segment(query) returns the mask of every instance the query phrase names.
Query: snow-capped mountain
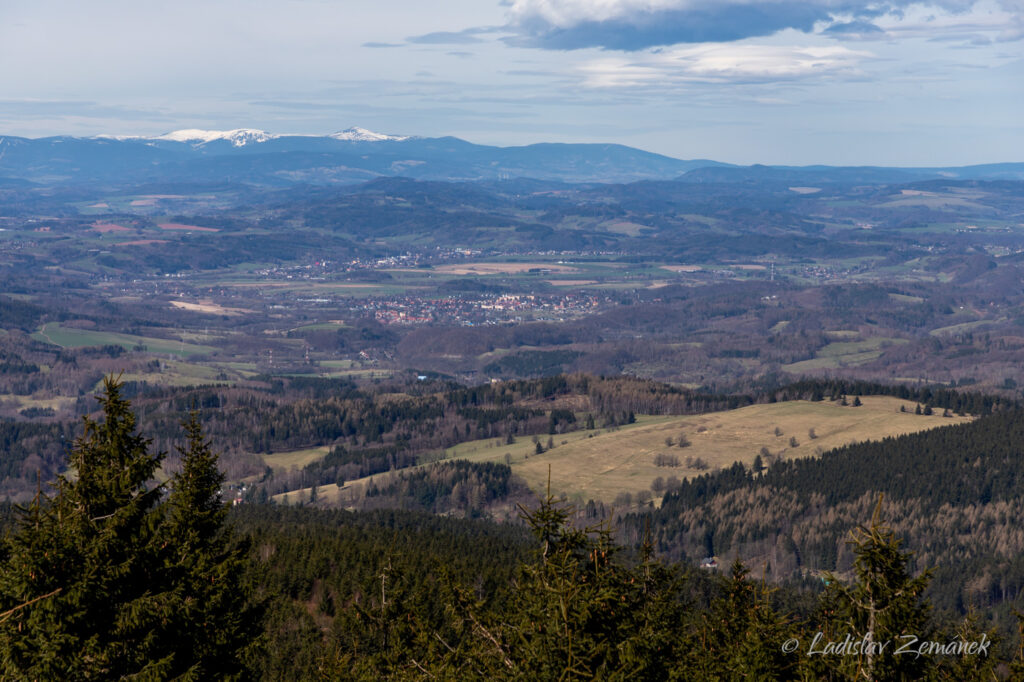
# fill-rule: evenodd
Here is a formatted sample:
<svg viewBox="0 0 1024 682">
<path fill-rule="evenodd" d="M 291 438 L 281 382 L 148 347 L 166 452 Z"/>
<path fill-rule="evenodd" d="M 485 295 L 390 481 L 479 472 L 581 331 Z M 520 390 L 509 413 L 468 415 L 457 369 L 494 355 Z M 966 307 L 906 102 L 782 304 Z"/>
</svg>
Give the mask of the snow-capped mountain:
<svg viewBox="0 0 1024 682">
<path fill-rule="evenodd" d="M 233 146 L 238 147 L 253 143 L 261 143 L 281 136 L 256 129 L 238 129 L 227 131 L 220 131 L 196 129 L 182 129 L 146 139 L 180 142 L 204 144 L 217 140 L 225 140 L 230 142 Z"/>
<path fill-rule="evenodd" d="M 378 133 L 359 127 L 351 127 L 345 130 L 331 134 L 328 137 L 338 140 L 345 141 L 359 141 L 363 142 L 376 141 L 402 141 L 410 139 L 409 136 L 398 136 Z"/>
<path fill-rule="evenodd" d="M 224 131 L 199 129 L 182 129 L 155 136 L 98 135 L 91 139 L 119 141 L 134 140 L 165 141 L 201 145 L 220 140 L 228 141 L 235 147 L 242 147 L 249 144 L 256 144 L 282 138 L 311 138 L 322 137 L 342 141 L 360 142 L 403 141 L 410 139 L 410 136 L 401 136 L 379 133 L 360 127 L 351 127 L 342 131 L 322 136 L 306 134 L 277 134 L 255 129 L 244 128 Z"/>
<path fill-rule="evenodd" d="M 220 140 L 230 142 L 232 146 L 237 147 L 261 143 L 282 138 L 313 138 L 322 137 L 340 141 L 361 142 L 402 141 L 409 140 L 411 136 L 401 136 L 379 133 L 360 127 L 351 127 L 342 131 L 322 136 L 306 134 L 277 134 L 255 129 L 244 128 L 224 131 L 199 129 L 182 129 L 155 136 L 98 135 L 91 139 L 118 141 L 135 140 L 175 142 L 203 145 Z"/>
<path fill-rule="evenodd" d="M 146 136 L 53 137 L 33 139 L 0 136 L 0 177 L 44 184 L 67 182 L 142 183 L 234 183 L 276 187 L 296 185 L 339 185 L 361 183 L 377 178 L 400 176 L 423 180 L 470 181 L 525 177 L 549 180 L 587 182 L 618 182 L 645 179 L 669 179 L 711 162 L 683 161 L 619 145 L 597 144 L 542 144 L 519 147 L 480 146 L 454 137 L 430 138 L 384 134 L 357 126 L 328 135 L 281 134 L 246 128 L 215 130 L 193 128 Z"/>
</svg>

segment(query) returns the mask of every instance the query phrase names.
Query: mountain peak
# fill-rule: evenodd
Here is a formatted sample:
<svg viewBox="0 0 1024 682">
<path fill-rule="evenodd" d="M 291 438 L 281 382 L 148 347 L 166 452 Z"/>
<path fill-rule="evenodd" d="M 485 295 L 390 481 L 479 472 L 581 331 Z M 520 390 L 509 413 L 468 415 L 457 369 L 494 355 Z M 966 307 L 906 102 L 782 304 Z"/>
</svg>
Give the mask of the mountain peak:
<svg viewBox="0 0 1024 682">
<path fill-rule="evenodd" d="M 374 132 L 360 127 L 351 127 L 345 130 L 331 134 L 328 137 L 338 140 L 347 141 L 402 141 L 410 138 L 407 136 L 396 136 Z"/>
<path fill-rule="evenodd" d="M 227 131 L 219 131 L 196 129 L 183 129 L 157 136 L 150 139 L 179 142 L 190 142 L 200 144 L 205 144 L 217 140 L 225 140 L 231 142 L 232 146 L 241 147 L 247 144 L 264 142 L 279 137 L 261 130 L 253 129 L 238 129 Z"/>
</svg>

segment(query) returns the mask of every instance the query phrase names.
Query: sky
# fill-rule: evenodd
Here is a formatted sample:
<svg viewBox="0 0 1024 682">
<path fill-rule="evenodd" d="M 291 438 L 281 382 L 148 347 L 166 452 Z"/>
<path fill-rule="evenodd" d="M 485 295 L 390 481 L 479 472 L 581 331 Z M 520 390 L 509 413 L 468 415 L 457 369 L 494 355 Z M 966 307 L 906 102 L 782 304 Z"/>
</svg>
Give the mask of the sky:
<svg viewBox="0 0 1024 682">
<path fill-rule="evenodd" d="M 479 144 L 518 145 L 539 142 L 615 142 L 685 159 L 705 158 L 735 163 L 937 166 L 1024 160 L 1024 0 L 806 0 L 327 0 L 0 0 L 0 135 L 24 136 L 120 134 L 153 135 L 184 128 L 224 129 L 256 128 L 275 133 L 328 134 L 354 125 L 385 133 L 431 137 L 453 135 Z"/>
</svg>

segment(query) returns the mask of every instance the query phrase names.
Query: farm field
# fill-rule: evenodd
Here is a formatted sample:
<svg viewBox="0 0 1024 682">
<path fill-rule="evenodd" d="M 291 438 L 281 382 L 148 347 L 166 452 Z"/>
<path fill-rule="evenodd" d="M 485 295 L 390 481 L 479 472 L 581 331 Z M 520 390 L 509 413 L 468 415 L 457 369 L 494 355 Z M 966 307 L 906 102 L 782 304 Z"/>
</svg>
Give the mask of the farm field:
<svg viewBox="0 0 1024 682">
<path fill-rule="evenodd" d="M 57 323 L 47 323 L 40 331 L 32 335 L 34 339 L 66 348 L 74 348 L 91 346 L 118 345 L 130 351 L 141 344 L 150 353 L 184 356 L 215 353 L 216 349 L 211 346 L 186 343 L 170 339 L 162 339 L 118 333 L 62 327 Z"/>
<path fill-rule="evenodd" d="M 224 315 L 237 315 L 254 312 L 255 311 L 243 308 L 232 308 L 224 307 L 211 301 L 207 300 L 192 302 L 177 300 L 170 301 L 171 306 L 179 309 L 209 314 Z"/>
<path fill-rule="evenodd" d="M 267 466 L 269 466 L 276 471 L 287 471 L 293 468 L 301 468 L 326 456 L 330 450 L 329 446 L 318 447 L 292 451 L 260 455 Z"/>
<path fill-rule="evenodd" d="M 180 387 L 202 385 L 230 385 L 246 378 L 245 374 L 220 366 L 195 364 L 181 361 L 165 360 L 161 362 L 160 371 L 144 372 L 126 372 L 121 375 L 123 381 L 137 381 L 157 385 Z M 102 383 L 98 383 L 94 390 L 99 391 Z"/>
<path fill-rule="evenodd" d="M 63 396 L 48 398 L 33 398 L 29 396 L 25 396 L 12 394 L 0 394 L 0 405 L 13 405 L 17 410 L 37 408 L 38 409 L 51 409 L 57 411 L 73 406 L 76 400 L 75 398 Z"/>
<path fill-rule="evenodd" d="M 562 446 L 556 435 L 556 447 L 542 455 L 513 453 L 511 464 L 514 472 L 522 476 L 533 490 L 542 490 L 546 483 L 550 464 L 552 491 L 582 501 L 592 499 L 612 502 L 619 493 L 646 490 L 657 476 L 684 478 L 701 474 L 701 470 L 685 467 L 686 457 L 701 458 L 712 471 L 739 461 L 750 465 L 763 447 L 781 458 L 806 457 L 850 443 L 884 438 L 966 421 L 971 418 L 914 415 L 914 403 L 888 397 L 867 396 L 860 407 L 844 406 L 827 401 L 819 402 L 795 401 L 751 406 L 730 411 L 695 416 L 656 418 L 587 438 L 578 438 Z M 658 467 L 654 461 L 657 454 L 677 455 L 682 463 L 681 467 Z M 666 446 L 665 439 L 671 437 L 675 443 L 683 433 L 693 445 L 684 448 Z M 466 459 L 502 459 L 503 451 L 497 457 L 470 456 Z M 797 447 L 790 446 L 790 437 L 797 438 Z M 813 428 L 818 438 L 810 439 L 808 433 Z M 901 405 L 907 409 L 906 414 L 899 411 Z M 782 435 L 774 435 L 777 427 Z"/>
<path fill-rule="evenodd" d="M 437 454 L 439 459 L 460 459 L 477 462 L 507 462 L 535 493 L 545 490 L 550 466 L 551 492 L 584 504 L 589 498 L 611 504 L 622 493 L 634 494 L 649 489 L 656 477 L 685 479 L 741 462 L 750 466 L 763 448 L 778 458 L 806 457 L 852 443 L 885 438 L 968 421 L 971 417 L 914 415 L 915 403 L 885 396 L 865 396 L 860 407 L 833 402 L 792 401 L 750 406 L 734 410 L 691 416 L 661 416 L 639 415 L 635 424 L 552 435 L 556 447 L 538 455 L 533 437 L 519 437 L 512 445 L 493 439 L 465 442 Z M 387 472 L 348 482 L 344 488 L 320 486 L 317 497 L 322 503 L 344 502 L 347 490 L 391 474 Z M 263 456 L 271 467 L 268 457 L 294 456 L 304 465 L 316 460 L 313 450 Z M 678 457 L 680 466 L 658 466 L 654 459 L 660 454 Z M 309 499 L 309 488 L 287 492 L 292 503 Z M 687 458 L 704 460 L 706 469 L 686 465 Z M 683 434 L 692 445 L 681 448 L 675 445 Z M 548 435 L 537 437 L 546 446 Z M 673 446 L 666 445 L 666 438 L 672 438 Z M 273 498 L 282 501 L 286 492 Z M 790 438 L 796 438 L 797 446 L 791 445 Z M 816 438 L 808 437 L 813 428 Z"/>
<path fill-rule="evenodd" d="M 481 275 L 525 273 L 531 270 L 545 270 L 555 273 L 575 273 L 579 271 L 577 268 L 564 265 L 537 262 L 531 263 L 508 262 L 504 263 L 478 263 L 444 265 L 435 267 L 434 271 L 439 273 L 459 275 Z"/>
<path fill-rule="evenodd" d="M 880 356 L 884 345 L 908 343 L 905 339 L 876 337 L 862 341 L 840 341 L 829 343 L 818 351 L 815 358 L 785 365 L 783 369 L 789 372 L 797 374 L 806 371 L 822 369 L 831 369 L 848 366 L 855 366 L 869 362 Z M 839 335 L 843 332 L 831 332 L 831 334 Z"/>
</svg>

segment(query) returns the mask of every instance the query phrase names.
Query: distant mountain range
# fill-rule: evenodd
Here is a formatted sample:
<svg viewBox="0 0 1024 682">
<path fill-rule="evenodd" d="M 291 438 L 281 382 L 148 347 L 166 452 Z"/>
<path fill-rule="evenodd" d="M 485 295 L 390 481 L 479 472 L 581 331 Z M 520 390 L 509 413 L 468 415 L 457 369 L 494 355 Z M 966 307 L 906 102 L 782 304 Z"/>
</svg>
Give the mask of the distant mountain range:
<svg viewBox="0 0 1024 682">
<path fill-rule="evenodd" d="M 953 168 L 880 168 L 737 166 L 704 159 L 682 160 L 617 144 L 538 144 L 516 147 L 481 146 L 454 137 L 428 138 L 380 134 L 361 128 L 351 128 L 325 136 L 275 134 L 253 129 L 222 131 L 187 129 L 152 137 L 120 136 L 23 138 L 8 136 L 0 137 L 0 186 L 20 186 L 22 180 L 38 184 L 126 184 L 160 182 L 232 182 L 279 187 L 300 184 L 354 184 L 381 177 L 408 177 L 421 180 L 470 181 L 522 178 L 579 183 L 599 183 L 678 179 L 686 182 L 823 184 L 887 183 L 946 178 L 1024 180 L 1024 162 Z"/>
</svg>

